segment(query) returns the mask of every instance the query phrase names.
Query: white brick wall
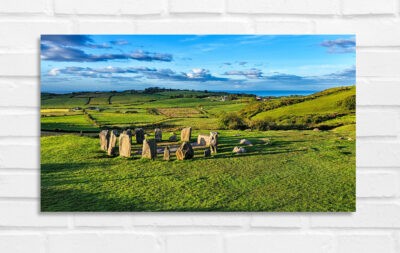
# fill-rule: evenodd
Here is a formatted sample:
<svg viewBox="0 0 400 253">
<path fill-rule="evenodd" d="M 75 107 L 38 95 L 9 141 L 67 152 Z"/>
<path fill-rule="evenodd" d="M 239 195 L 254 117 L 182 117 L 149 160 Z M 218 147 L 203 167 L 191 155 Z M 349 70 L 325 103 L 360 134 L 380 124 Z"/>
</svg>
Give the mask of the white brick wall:
<svg viewBox="0 0 400 253">
<path fill-rule="evenodd" d="M 0 253 L 27 252 L 53 253 L 66 252 L 174 252 L 341 252 L 400 252 L 400 32 L 400 0 L 220 0 L 117 0 L 113 1 L 99 0 L 1 0 L 0 5 L 0 210 Z M 357 54 L 357 212 L 353 214 L 341 213 L 330 214 L 310 213 L 119 213 L 107 214 L 69 213 L 43 214 L 39 213 L 39 122 L 38 118 L 39 98 L 39 72 L 38 41 L 40 33 L 277 33 L 357 33 Z"/>
</svg>

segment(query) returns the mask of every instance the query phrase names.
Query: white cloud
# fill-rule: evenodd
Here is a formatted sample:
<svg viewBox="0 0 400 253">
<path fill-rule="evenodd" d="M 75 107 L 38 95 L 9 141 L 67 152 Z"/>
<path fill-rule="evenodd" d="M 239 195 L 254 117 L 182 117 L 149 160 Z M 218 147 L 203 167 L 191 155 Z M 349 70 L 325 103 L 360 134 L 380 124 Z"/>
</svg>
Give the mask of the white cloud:
<svg viewBox="0 0 400 253">
<path fill-rule="evenodd" d="M 55 68 L 51 69 L 48 73 L 48 75 L 55 76 L 57 76 L 60 72 L 58 68 Z"/>
</svg>

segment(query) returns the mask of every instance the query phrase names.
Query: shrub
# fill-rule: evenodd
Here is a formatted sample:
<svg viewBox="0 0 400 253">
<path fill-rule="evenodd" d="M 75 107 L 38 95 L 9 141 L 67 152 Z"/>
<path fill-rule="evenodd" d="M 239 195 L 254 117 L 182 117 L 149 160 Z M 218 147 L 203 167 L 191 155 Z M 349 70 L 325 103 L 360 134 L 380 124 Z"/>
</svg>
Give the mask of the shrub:
<svg viewBox="0 0 400 253">
<path fill-rule="evenodd" d="M 138 113 L 138 111 L 134 110 L 128 110 L 124 112 L 127 114 L 132 113 L 130 114 L 134 113 Z"/>
<path fill-rule="evenodd" d="M 356 108 L 356 97 L 357 96 L 353 95 L 348 97 L 342 101 L 342 107 L 348 110 L 355 110 Z"/>
<path fill-rule="evenodd" d="M 272 119 L 268 118 L 261 120 L 251 120 L 249 124 L 249 127 L 252 129 L 263 131 L 269 130 L 273 130 L 277 128 L 277 124 Z"/>
<path fill-rule="evenodd" d="M 147 111 L 149 114 L 155 115 L 159 115 L 159 113 L 157 109 L 155 108 L 148 108 Z"/>
<path fill-rule="evenodd" d="M 244 119 L 238 114 L 234 112 L 229 112 L 231 113 L 227 113 L 221 114 L 221 115 L 219 119 L 220 127 L 226 129 L 231 129 L 235 130 L 239 129 L 242 130 L 247 128 L 247 126 Z"/>
</svg>

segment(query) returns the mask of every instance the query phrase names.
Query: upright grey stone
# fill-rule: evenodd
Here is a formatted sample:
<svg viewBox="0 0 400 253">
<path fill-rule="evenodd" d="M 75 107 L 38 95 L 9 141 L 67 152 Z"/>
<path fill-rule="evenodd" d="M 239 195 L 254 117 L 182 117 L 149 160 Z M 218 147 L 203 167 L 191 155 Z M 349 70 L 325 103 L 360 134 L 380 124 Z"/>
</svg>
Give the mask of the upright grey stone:
<svg viewBox="0 0 400 253">
<path fill-rule="evenodd" d="M 210 141 L 211 137 L 208 135 L 203 134 L 199 134 L 197 140 L 197 144 L 203 146 L 208 146 L 210 145 Z"/>
<path fill-rule="evenodd" d="M 175 133 L 171 133 L 173 134 L 169 137 L 169 141 L 174 142 L 178 141 L 177 140 L 177 137 Z"/>
<path fill-rule="evenodd" d="M 102 130 L 99 134 L 100 142 L 100 146 L 101 150 L 106 151 L 107 151 L 108 148 L 109 138 L 110 137 L 109 132 L 108 130 Z"/>
<path fill-rule="evenodd" d="M 247 145 L 252 146 L 252 144 L 249 140 L 245 139 L 241 139 L 240 142 L 241 145 Z"/>
<path fill-rule="evenodd" d="M 107 151 L 108 155 L 112 156 L 116 154 L 116 151 L 117 133 L 118 135 L 117 131 L 113 130 L 111 130 L 110 133 L 109 142 Z"/>
<path fill-rule="evenodd" d="M 127 129 L 122 132 L 130 136 L 131 138 L 133 134 L 131 129 Z"/>
<path fill-rule="evenodd" d="M 142 154 L 142 158 L 153 159 L 155 159 L 157 155 L 157 148 L 156 141 L 153 139 L 144 139 L 143 142 Z"/>
<path fill-rule="evenodd" d="M 155 130 L 155 139 L 157 142 L 161 142 L 162 140 L 162 133 L 161 129 L 157 128 Z"/>
<path fill-rule="evenodd" d="M 176 152 L 176 156 L 178 160 L 183 160 L 192 159 L 194 156 L 194 151 L 190 143 L 188 142 L 183 142 L 179 148 L 178 148 Z"/>
<path fill-rule="evenodd" d="M 247 151 L 242 147 L 235 146 L 232 152 L 239 154 L 240 153 L 244 153 Z"/>
<path fill-rule="evenodd" d="M 130 157 L 131 155 L 131 145 L 132 147 L 131 140 L 131 136 L 129 131 L 122 131 L 124 132 L 120 134 L 119 139 L 119 155 L 123 157 Z"/>
<path fill-rule="evenodd" d="M 136 128 L 135 131 L 136 140 L 137 144 L 143 144 L 144 136 L 145 138 L 144 130 L 141 128 Z"/>
<path fill-rule="evenodd" d="M 187 128 L 182 129 L 181 134 L 181 142 L 190 142 L 191 137 L 191 133 L 192 129 L 191 127 L 187 127 Z"/>
<path fill-rule="evenodd" d="M 163 160 L 168 160 L 166 161 L 170 160 L 170 151 L 169 146 L 166 146 L 164 150 Z"/>
<path fill-rule="evenodd" d="M 210 147 L 211 153 L 217 153 L 218 139 L 218 133 L 216 132 L 210 132 Z"/>
</svg>

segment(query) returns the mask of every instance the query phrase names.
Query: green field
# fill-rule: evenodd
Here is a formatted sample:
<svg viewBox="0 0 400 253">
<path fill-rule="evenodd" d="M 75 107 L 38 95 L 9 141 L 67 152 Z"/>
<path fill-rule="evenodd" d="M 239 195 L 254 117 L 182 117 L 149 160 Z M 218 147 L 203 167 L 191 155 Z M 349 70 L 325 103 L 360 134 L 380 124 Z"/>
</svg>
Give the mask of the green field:
<svg viewBox="0 0 400 253">
<path fill-rule="evenodd" d="M 355 87 L 346 87 L 326 91 L 319 94 L 303 97 L 272 98 L 264 101 L 256 101 L 254 97 L 236 97 L 231 100 L 222 101 L 221 94 L 199 91 L 160 91 L 149 94 L 137 92 L 81 93 L 63 95 L 42 94 L 41 127 L 45 132 L 65 132 L 41 137 L 41 211 L 274 211 L 290 212 L 295 211 L 319 212 L 324 211 L 355 211 L 355 111 L 349 98 L 355 95 Z M 142 127 L 151 135 L 156 127 L 163 129 L 163 141 L 157 144 L 160 148 L 168 145 L 175 147 L 180 144 L 166 141 L 172 132 L 179 134 L 180 129 L 187 126 L 193 127 L 192 139 L 194 143 L 199 133 L 207 134 L 212 130 L 217 130 L 219 134 L 218 154 L 207 158 L 203 157 L 204 147 L 194 146 L 195 156 L 193 160 L 177 161 L 173 152 L 171 161 L 163 161 L 161 153 L 155 161 L 140 159 L 139 152 L 141 145 L 133 144 L 131 158 L 110 157 L 100 149 L 97 133 L 104 128 L 118 129 Z M 246 148 L 246 153 L 236 154 L 231 151 L 236 145 Z M 245 138 L 252 142 L 252 146 L 240 145 L 239 141 Z M 266 126 L 272 130 L 265 131 Z M 76 134 L 82 131 L 83 135 Z"/>
</svg>

